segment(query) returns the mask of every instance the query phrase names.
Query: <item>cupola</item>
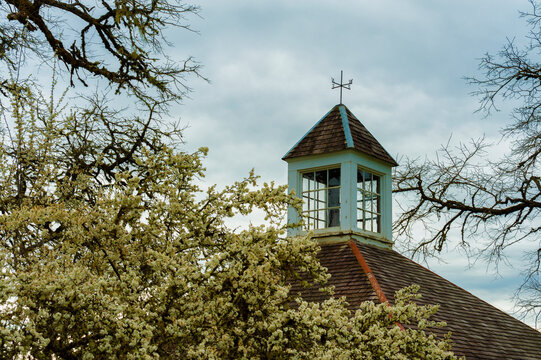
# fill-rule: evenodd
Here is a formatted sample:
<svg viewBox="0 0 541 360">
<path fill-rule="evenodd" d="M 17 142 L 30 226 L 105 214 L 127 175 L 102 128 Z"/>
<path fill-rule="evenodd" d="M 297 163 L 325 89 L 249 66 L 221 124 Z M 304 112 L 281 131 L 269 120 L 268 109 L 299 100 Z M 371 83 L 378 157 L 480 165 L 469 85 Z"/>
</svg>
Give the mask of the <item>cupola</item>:
<svg viewBox="0 0 541 360">
<path fill-rule="evenodd" d="M 288 180 L 289 190 L 303 199 L 302 215 L 292 208 L 288 209 L 288 223 L 297 224 L 304 217 L 304 226 L 290 229 L 289 235 L 294 236 L 311 230 L 321 243 L 355 239 L 361 242 L 387 247 L 392 247 L 392 187 L 391 170 L 397 163 L 358 119 L 351 112 L 345 105 L 341 104 L 335 106 L 316 123 L 282 158 L 288 163 Z"/>
</svg>

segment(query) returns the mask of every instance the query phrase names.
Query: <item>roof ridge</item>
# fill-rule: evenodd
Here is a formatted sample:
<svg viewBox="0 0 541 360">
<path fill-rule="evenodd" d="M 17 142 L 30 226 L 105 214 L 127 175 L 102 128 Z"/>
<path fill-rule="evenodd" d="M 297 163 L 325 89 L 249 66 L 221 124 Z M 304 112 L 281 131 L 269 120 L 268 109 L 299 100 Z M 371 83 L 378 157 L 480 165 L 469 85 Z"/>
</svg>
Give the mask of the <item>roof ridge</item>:
<svg viewBox="0 0 541 360">
<path fill-rule="evenodd" d="M 359 264 L 365 273 L 372 287 L 381 303 L 387 303 L 388 306 L 391 306 L 379 284 L 375 276 L 366 261 L 364 257 L 356 245 L 354 240 L 349 240 L 348 244 L 352 250 Z M 403 326 L 400 322 L 396 321 L 395 323 L 401 330 L 405 330 Z M 389 314 L 391 318 L 393 314 Z"/>
<path fill-rule="evenodd" d="M 339 110 L 342 122 L 344 133 L 346 140 L 347 148 L 354 148 L 354 144 L 351 132 L 349 125 L 349 119 L 347 114 L 345 105 L 341 104 L 340 106 L 339 104 Z"/>
<path fill-rule="evenodd" d="M 361 267 L 365 273 L 369 281 L 379 300 L 383 303 L 388 302 L 388 301 L 375 276 L 369 266 L 364 257 L 356 245 L 354 240 L 349 240 L 348 243 L 358 262 Z"/>
<path fill-rule="evenodd" d="M 467 290 L 447 279 L 428 268 L 418 263 L 406 256 L 393 249 L 386 249 L 378 247 L 377 246 L 378 250 L 390 251 L 395 253 L 406 260 L 414 265 L 422 268 L 433 275 L 447 283 L 451 285 L 458 290 L 466 293 L 483 303 L 487 306 L 496 310 L 500 313 L 511 319 L 516 322 L 530 329 L 536 331 L 540 331 L 534 328 L 514 317 L 509 314 L 484 300 Z M 363 244 L 361 245 L 376 248 L 376 246 L 369 244 Z"/>
<path fill-rule="evenodd" d="M 384 248 L 356 239 L 348 238 L 346 241 L 322 243 L 317 256 L 322 265 L 326 267 L 331 276 L 327 285 L 335 288 L 334 298 L 345 297 L 350 311 L 355 312 L 364 301 L 371 301 L 383 311 L 393 312 L 391 320 L 385 318 L 393 328 L 398 314 L 386 305 L 380 305 L 380 300 L 353 250 L 357 249 L 367 263 L 369 271 L 378 282 L 382 291 L 391 304 L 395 301 L 393 295 L 396 291 L 412 284 L 422 285 L 419 293 L 424 296 L 414 302 L 420 305 L 441 305 L 437 312 L 431 319 L 438 322 L 443 321 L 448 325 L 444 328 L 429 328 L 428 331 L 439 339 L 443 338 L 450 330 L 453 334 L 452 339 L 452 349 L 456 355 L 479 359 L 540 359 L 541 333 L 517 319 L 450 281 L 394 250 Z M 320 293 L 317 286 L 313 286 L 301 294 L 308 301 L 322 302 L 329 297 Z M 334 120 L 341 123 L 338 109 L 335 110 Z M 301 292 L 301 284 L 297 280 L 295 290 Z M 340 128 L 339 137 L 345 133 Z M 355 137 L 353 126 L 351 134 Z M 351 239 L 353 244 L 347 243 Z"/>
<path fill-rule="evenodd" d="M 368 265 L 363 255 L 357 246 L 354 240 L 349 240 L 348 243 L 349 246 L 353 252 L 357 261 L 363 270 L 374 291 L 378 297 L 379 301 L 383 303 L 388 303 L 387 297 L 379 285 L 378 280 Z"/>
<path fill-rule="evenodd" d="M 324 154 L 346 150 L 353 150 L 367 155 L 392 166 L 397 166 L 398 164 L 373 135 L 344 104 L 337 104 L 330 109 L 298 142 L 281 158 L 284 160 L 307 156 Z"/>
</svg>

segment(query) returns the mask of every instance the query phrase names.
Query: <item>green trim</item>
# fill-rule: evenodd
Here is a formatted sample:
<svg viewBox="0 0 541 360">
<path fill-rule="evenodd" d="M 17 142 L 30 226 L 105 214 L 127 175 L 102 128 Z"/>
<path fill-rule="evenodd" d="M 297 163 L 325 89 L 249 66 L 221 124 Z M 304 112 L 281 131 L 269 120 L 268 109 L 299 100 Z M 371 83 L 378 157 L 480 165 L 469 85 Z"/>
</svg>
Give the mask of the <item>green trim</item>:
<svg viewBox="0 0 541 360">
<path fill-rule="evenodd" d="M 341 171 L 341 188 L 340 195 L 341 199 L 340 220 L 340 228 L 327 228 L 315 230 L 313 235 L 318 238 L 330 235 L 337 236 L 336 232 L 344 233 L 348 231 L 370 243 L 380 242 L 381 243 L 392 244 L 392 207 L 391 194 L 392 186 L 391 179 L 392 167 L 387 163 L 351 148 L 331 153 L 307 156 L 296 158 L 288 158 L 288 182 L 290 191 L 294 191 L 300 197 L 302 192 L 301 177 L 302 172 L 335 167 L 339 164 Z M 357 179 L 356 175 L 359 168 L 381 177 L 380 181 L 381 221 L 380 233 L 375 233 L 359 229 L 357 222 Z M 290 207 L 288 211 L 288 224 L 297 224 L 300 220 L 300 214 Z M 306 233 L 299 227 L 288 229 L 288 235 L 292 236 Z"/>
<path fill-rule="evenodd" d="M 349 122 L 346 111 L 344 105 L 340 105 L 339 108 L 340 113 L 344 132 L 346 140 L 347 147 L 350 148 L 354 148 L 353 140 L 349 126 Z"/>
</svg>

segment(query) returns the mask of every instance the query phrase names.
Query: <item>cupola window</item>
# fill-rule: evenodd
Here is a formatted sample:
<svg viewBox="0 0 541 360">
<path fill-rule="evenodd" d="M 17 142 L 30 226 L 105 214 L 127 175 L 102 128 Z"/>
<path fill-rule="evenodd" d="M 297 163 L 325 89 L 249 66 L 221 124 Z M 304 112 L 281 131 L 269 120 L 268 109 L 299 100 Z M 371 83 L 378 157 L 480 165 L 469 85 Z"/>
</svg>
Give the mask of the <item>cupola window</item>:
<svg viewBox="0 0 541 360">
<path fill-rule="evenodd" d="M 305 217 L 305 230 L 311 230 L 339 226 L 340 222 L 340 168 L 332 168 L 330 169 L 317 170 L 302 173 L 302 184 L 303 214 Z"/>
<path fill-rule="evenodd" d="M 362 230 L 377 233 L 381 233 L 381 189 L 380 178 L 379 176 L 362 169 L 357 169 L 357 227 Z"/>
</svg>

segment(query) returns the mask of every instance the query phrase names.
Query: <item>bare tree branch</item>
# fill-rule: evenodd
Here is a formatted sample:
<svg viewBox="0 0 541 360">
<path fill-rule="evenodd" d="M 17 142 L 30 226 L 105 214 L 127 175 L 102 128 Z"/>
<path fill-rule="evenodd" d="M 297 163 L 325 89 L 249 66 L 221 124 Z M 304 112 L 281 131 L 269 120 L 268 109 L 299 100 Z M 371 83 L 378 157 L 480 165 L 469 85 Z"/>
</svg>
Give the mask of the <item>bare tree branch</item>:
<svg viewBox="0 0 541 360">
<path fill-rule="evenodd" d="M 435 160 L 404 159 L 406 164 L 396 170 L 394 182 L 394 192 L 402 194 L 399 206 L 404 210 L 394 224 L 394 228 L 398 235 L 403 237 L 412 252 L 426 255 L 441 251 L 450 238 L 459 238 L 463 246 L 476 249 L 477 255 L 486 256 L 489 261 L 498 262 L 504 254 L 505 249 L 519 242 L 530 245 L 537 256 L 531 255 L 529 264 L 525 268 L 525 281 L 519 294 L 528 295 L 517 303 L 527 311 L 540 311 L 539 257 L 541 226 L 540 220 L 541 200 L 541 177 L 538 159 L 541 152 L 541 64 L 534 60 L 541 49 L 541 16 L 538 3 L 531 0 L 532 13 L 521 13 L 532 27 L 528 37 L 530 44 L 521 50 L 514 40 L 509 40 L 497 56 L 486 54 L 479 66 L 485 72 L 483 77 L 466 79 L 478 89 L 472 93 L 480 99 L 480 111 L 490 114 L 501 100 L 518 100 L 522 103 L 513 110 L 513 121 L 502 130 L 503 137 L 512 144 L 509 153 L 498 160 L 490 156 L 491 147 L 483 138 L 453 147 L 448 143 L 437 152 Z M 426 240 L 421 241 L 414 236 L 413 228 L 422 225 L 429 236 Z"/>
<path fill-rule="evenodd" d="M 148 100 L 155 97 L 150 90 L 164 99 L 179 99 L 190 89 L 184 82 L 184 76 L 191 73 L 199 76 L 199 65 L 190 58 L 180 62 L 172 61 L 163 49 L 163 44 L 167 44 L 164 34 L 165 28 L 177 27 L 192 31 L 184 18 L 190 14 L 198 15 L 199 7 L 177 1 L 167 1 L 163 0 L 113 1 L 102 0 L 98 3 L 92 1 L 28 0 L 2 0 L 0 4 L 0 14 L 4 14 L 6 20 L 0 20 L 0 59 L 12 67 L 18 66 L 13 62 L 12 52 L 22 50 L 47 58 L 53 56 L 65 65 L 70 75 L 71 85 L 77 80 L 86 85 L 86 77 L 90 75 L 103 78 L 116 87 L 117 92 L 124 89 L 141 98 Z"/>
</svg>

